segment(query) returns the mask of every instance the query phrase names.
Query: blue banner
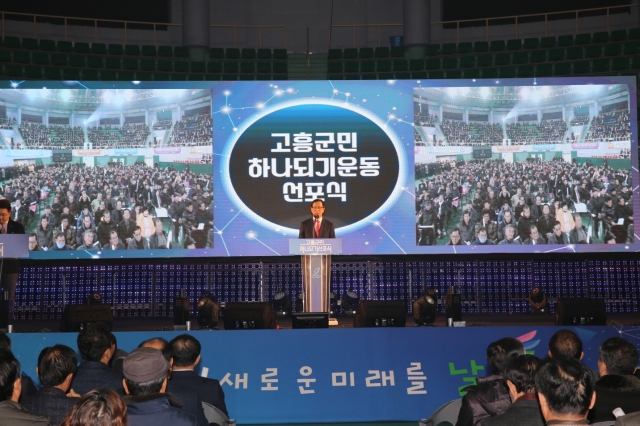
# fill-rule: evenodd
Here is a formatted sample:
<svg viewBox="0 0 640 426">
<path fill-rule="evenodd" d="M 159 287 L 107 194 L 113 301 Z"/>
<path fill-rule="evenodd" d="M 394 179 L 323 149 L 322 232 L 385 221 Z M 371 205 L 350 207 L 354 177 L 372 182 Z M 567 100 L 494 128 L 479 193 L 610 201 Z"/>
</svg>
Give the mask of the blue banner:
<svg viewBox="0 0 640 426">
<path fill-rule="evenodd" d="M 199 331 L 191 332 L 202 344 L 202 360 L 199 366 L 208 368 L 208 376 L 221 381 L 230 415 L 240 423 L 297 423 L 391 421 L 412 421 L 428 416 L 441 405 L 462 395 L 462 388 L 473 383 L 476 377 L 490 374 L 486 366 L 485 351 L 489 343 L 507 336 L 519 338 L 529 352 L 541 358 L 546 356 L 550 338 L 560 327 L 406 328 L 287 330 Z M 11 334 L 13 349 L 22 364 L 23 370 L 35 379 L 35 369 L 38 355 L 43 347 L 61 343 L 76 349 L 76 333 Z M 640 328 L 621 327 L 568 327 L 579 335 L 583 342 L 585 355 L 583 361 L 591 368 L 596 369 L 599 345 L 609 337 L 622 336 L 639 346 Z M 117 332 L 120 349 L 131 351 L 142 341 L 160 335 L 168 340 L 181 333 L 175 332 Z"/>
</svg>

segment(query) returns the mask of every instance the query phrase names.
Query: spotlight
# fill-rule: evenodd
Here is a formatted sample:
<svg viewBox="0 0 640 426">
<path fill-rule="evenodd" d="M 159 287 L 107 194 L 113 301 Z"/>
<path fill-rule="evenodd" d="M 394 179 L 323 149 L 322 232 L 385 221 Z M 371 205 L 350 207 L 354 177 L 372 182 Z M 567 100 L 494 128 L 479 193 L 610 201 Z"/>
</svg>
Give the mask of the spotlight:
<svg viewBox="0 0 640 426">
<path fill-rule="evenodd" d="M 342 297 L 342 304 L 344 311 L 345 315 L 349 315 L 351 316 L 356 314 L 356 309 L 359 303 L 359 297 L 356 293 L 349 289 Z"/>
<path fill-rule="evenodd" d="M 541 313 L 545 312 L 545 308 L 547 303 L 546 295 L 543 292 L 539 287 L 534 287 L 530 292 L 528 297 L 528 301 L 532 309 L 532 312 L 537 313 Z"/>
<path fill-rule="evenodd" d="M 217 326 L 219 319 L 219 305 L 213 295 L 209 292 L 205 292 L 200 298 L 197 304 L 198 318 L 198 322 L 199 328 L 213 328 Z"/>
<path fill-rule="evenodd" d="M 413 302 L 413 313 L 416 326 L 425 325 L 433 325 L 436 318 L 436 292 L 431 288 L 426 288 L 421 297 Z"/>
<path fill-rule="evenodd" d="M 330 315 L 333 316 L 335 315 L 338 307 L 340 303 L 335 293 L 331 291 L 330 290 L 329 296 L 330 294 Z"/>
<path fill-rule="evenodd" d="M 94 291 L 88 299 L 87 302 L 87 304 L 92 305 L 98 305 L 102 304 L 103 301 L 101 295 L 96 291 Z"/>
<path fill-rule="evenodd" d="M 297 301 L 296 308 L 296 312 L 303 312 L 304 310 L 304 292 L 300 292 L 296 297 Z"/>
<path fill-rule="evenodd" d="M 275 295 L 271 303 L 273 308 L 276 312 L 276 316 L 283 317 L 287 316 L 291 314 L 291 301 L 288 295 L 283 291 L 279 290 Z"/>
</svg>

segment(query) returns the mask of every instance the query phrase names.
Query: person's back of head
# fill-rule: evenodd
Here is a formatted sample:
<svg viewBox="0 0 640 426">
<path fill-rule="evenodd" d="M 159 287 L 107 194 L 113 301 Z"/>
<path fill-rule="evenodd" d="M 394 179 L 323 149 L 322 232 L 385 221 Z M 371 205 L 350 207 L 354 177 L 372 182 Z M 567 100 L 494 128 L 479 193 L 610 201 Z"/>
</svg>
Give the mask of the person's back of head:
<svg viewBox="0 0 640 426">
<path fill-rule="evenodd" d="M 38 358 L 38 375 L 42 386 L 54 387 L 62 384 L 68 377 L 76 372 L 78 359 L 74 350 L 67 346 L 59 344 L 52 347 L 47 347 L 42 350 Z"/>
<path fill-rule="evenodd" d="M 491 343 L 487 348 L 486 354 L 489 367 L 492 373 L 496 375 L 502 375 L 513 358 L 525 354 L 524 346 L 520 341 L 514 338 L 508 337 Z"/>
<path fill-rule="evenodd" d="M 8 350 L 10 351 L 12 346 L 11 341 L 9 337 L 6 333 L 2 332 L 0 332 L 0 350 Z"/>
<path fill-rule="evenodd" d="M 142 347 L 134 350 L 124 359 L 123 366 L 124 386 L 126 393 L 135 396 L 141 396 L 162 393 L 166 390 L 166 383 L 170 367 L 169 362 L 165 359 L 160 350 L 149 347 Z"/>
<path fill-rule="evenodd" d="M 20 378 L 21 367 L 19 362 L 12 353 L 11 351 L 5 350 L 0 350 L 0 402 L 3 401 L 12 399 L 14 392 L 14 386 Z"/>
<path fill-rule="evenodd" d="M 613 337 L 603 342 L 599 349 L 599 369 L 601 375 L 607 374 L 614 375 L 631 375 L 635 372 L 639 359 L 637 348 L 629 341 L 620 337 Z M 607 371 L 602 371 L 603 364 Z"/>
<path fill-rule="evenodd" d="M 174 361 L 174 367 L 188 367 L 196 364 L 201 351 L 201 346 L 199 341 L 192 336 L 187 334 L 182 334 L 171 340 L 170 344 Z"/>
<path fill-rule="evenodd" d="M 93 361 L 100 362 L 106 350 L 111 348 L 112 342 L 110 333 L 106 325 L 99 323 L 89 323 L 78 334 L 77 341 L 78 348 L 83 360 L 88 361 Z"/>
<path fill-rule="evenodd" d="M 532 355 L 525 354 L 512 358 L 504 373 L 504 378 L 507 384 L 512 402 L 515 402 L 521 394 L 532 394 L 536 392 L 535 383 L 535 375 L 538 369 L 540 362 L 538 358 Z"/>
<path fill-rule="evenodd" d="M 60 426 L 127 426 L 126 406 L 123 400 L 115 391 L 107 389 L 94 389 L 81 397 L 72 409 L 67 415 Z"/>
<path fill-rule="evenodd" d="M 583 347 L 580 338 L 572 331 L 564 329 L 555 333 L 551 338 L 549 342 L 549 356 L 553 357 L 564 356 L 574 358 L 579 360 L 582 359 L 583 353 Z"/>
<path fill-rule="evenodd" d="M 166 360 L 169 361 L 173 357 L 172 353 L 171 344 L 165 339 L 161 337 L 155 337 L 141 342 L 138 348 L 147 347 L 155 348 L 161 351 Z"/>
<path fill-rule="evenodd" d="M 542 362 L 535 377 L 535 385 L 540 400 L 543 416 L 547 420 L 559 417 L 566 419 L 584 419 L 595 401 L 594 394 L 594 382 L 588 367 L 576 359 L 564 356 L 548 358 Z"/>
</svg>

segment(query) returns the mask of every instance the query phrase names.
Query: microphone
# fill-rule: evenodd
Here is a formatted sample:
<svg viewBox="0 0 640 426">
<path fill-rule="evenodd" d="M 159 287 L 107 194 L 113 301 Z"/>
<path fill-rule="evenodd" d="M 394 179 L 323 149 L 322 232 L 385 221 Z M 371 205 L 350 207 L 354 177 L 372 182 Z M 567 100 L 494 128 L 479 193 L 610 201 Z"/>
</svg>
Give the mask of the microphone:
<svg viewBox="0 0 640 426">
<path fill-rule="evenodd" d="M 313 216 L 315 220 L 319 219 L 319 215 L 315 214 Z"/>
</svg>

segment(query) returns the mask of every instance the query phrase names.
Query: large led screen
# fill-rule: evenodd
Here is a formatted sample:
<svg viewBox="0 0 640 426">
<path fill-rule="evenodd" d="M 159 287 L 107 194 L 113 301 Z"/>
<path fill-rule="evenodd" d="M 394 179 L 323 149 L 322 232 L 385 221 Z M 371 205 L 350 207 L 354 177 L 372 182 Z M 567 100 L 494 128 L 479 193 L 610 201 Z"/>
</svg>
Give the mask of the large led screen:
<svg viewBox="0 0 640 426">
<path fill-rule="evenodd" d="M 192 256 L 289 256 L 289 240 L 298 237 L 300 223 L 311 217 L 309 205 L 318 198 L 326 204 L 325 218 L 333 223 L 344 254 L 445 254 L 637 251 L 639 247 L 632 225 L 637 209 L 637 124 L 635 79 L 624 77 L 597 77 L 576 79 L 416 81 L 319 81 L 82 83 L 78 82 L 10 83 L 0 91 L 0 174 L 3 196 L 14 204 L 14 215 L 32 235 L 32 258 L 106 258 Z"/>
</svg>

